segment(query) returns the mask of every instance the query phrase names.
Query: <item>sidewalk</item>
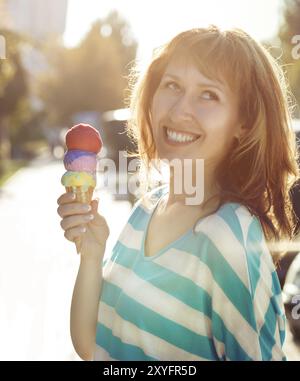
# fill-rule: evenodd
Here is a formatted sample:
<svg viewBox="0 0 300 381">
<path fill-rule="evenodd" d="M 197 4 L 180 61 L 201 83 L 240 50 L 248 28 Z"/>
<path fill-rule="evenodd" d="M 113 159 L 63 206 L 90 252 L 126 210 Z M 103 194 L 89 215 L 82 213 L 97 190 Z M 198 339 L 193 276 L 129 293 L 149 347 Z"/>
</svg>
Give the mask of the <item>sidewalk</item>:
<svg viewBox="0 0 300 381">
<path fill-rule="evenodd" d="M 0 338 L 0 360 L 79 360 L 72 346 L 69 330 L 69 318 L 71 298 L 79 264 L 79 257 L 76 253 L 75 245 L 65 239 L 59 224 L 60 220 L 57 214 L 57 198 L 65 191 L 59 180 L 65 170 L 61 162 L 53 162 L 46 156 L 32 162 L 31 167 L 20 169 L 0 191 L 0 210 L 2 218 L 0 222 L 1 236 L 0 265 Z M 106 218 L 110 227 L 111 233 L 107 243 L 106 253 L 110 251 L 128 217 L 131 207 L 127 201 L 115 202 L 109 193 L 100 190 L 95 196 L 100 198 L 99 209 Z"/>
</svg>

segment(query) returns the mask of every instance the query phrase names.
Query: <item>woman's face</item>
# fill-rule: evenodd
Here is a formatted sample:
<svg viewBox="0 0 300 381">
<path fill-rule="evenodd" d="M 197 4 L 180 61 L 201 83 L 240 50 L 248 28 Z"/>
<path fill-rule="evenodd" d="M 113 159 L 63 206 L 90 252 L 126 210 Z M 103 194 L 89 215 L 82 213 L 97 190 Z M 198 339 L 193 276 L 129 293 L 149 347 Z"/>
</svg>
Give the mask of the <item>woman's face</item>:
<svg viewBox="0 0 300 381">
<path fill-rule="evenodd" d="M 159 158 L 168 160 L 177 159 L 204 159 L 205 166 L 210 165 L 216 166 L 228 151 L 235 136 L 239 137 L 240 131 L 238 120 L 238 103 L 236 97 L 225 84 L 210 80 L 201 73 L 193 63 L 188 63 L 181 59 L 172 59 L 168 65 L 154 96 L 151 109 L 151 117 L 153 134 Z"/>
</svg>

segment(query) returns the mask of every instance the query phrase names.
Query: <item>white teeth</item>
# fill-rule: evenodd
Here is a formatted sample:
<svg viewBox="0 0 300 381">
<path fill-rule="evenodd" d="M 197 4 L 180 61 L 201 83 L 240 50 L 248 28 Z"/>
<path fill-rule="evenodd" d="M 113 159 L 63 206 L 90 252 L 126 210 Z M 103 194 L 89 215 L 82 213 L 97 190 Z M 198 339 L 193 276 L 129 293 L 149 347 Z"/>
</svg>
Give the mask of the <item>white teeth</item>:
<svg viewBox="0 0 300 381">
<path fill-rule="evenodd" d="M 177 133 L 174 131 L 167 128 L 166 129 L 167 135 L 169 140 L 175 141 L 178 142 L 190 142 L 195 140 L 200 136 L 191 135 L 189 134 Z"/>
</svg>

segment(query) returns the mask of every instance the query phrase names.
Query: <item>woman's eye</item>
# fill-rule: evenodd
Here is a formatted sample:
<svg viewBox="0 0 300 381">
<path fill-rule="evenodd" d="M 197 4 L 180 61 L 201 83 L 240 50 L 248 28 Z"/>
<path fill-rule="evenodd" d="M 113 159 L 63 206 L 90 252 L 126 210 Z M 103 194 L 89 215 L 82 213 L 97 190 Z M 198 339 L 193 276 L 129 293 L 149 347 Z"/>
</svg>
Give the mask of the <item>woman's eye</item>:
<svg viewBox="0 0 300 381">
<path fill-rule="evenodd" d="M 172 90 L 175 90 L 176 91 L 180 89 L 180 88 L 177 84 L 177 83 L 173 81 L 170 81 L 165 83 L 165 88 Z"/>
<path fill-rule="evenodd" d="M 201 98 L 209 100 L 219 100 L 219 98 L 216 93 L 207 90 L 203 92 L 201 96 Z M 208 96 L 203 96 L 203 94 L 208 94 Z"/>
</svg>

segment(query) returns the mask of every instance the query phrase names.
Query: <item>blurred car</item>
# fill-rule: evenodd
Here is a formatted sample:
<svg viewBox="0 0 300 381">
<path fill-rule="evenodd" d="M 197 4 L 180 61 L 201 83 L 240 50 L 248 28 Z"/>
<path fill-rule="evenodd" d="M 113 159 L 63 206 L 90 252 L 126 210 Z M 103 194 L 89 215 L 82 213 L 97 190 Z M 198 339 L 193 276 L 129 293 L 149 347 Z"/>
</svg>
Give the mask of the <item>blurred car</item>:
<svg viewBox="0 0 300 381">
<path fill-rule="evenodd" d="M 124 181 L 128 181 L 129 177 L 128 172 L 128 166 L 133 158 L 127 157 L 127 152 L 136 152 L 136 146 L 129 138 L 126 132 L 126 123 L 129 118 L 130 112 L 126 107 L 122 109 L 119 109 L 107 111 L 102 114 L 102 119 L 101 123 L 102 127 L 101 132 L 105 146 L 107 150 L 106 157 L 113 160 L 116 166 L 119 183 Z M 135 201 L 135 196 L 128 191 L 126 195 L 117 193 L 114 199 L 121 200 L 128 200 L 132 205 Z M 120 158 L 124 158 L 125 167 L 121 167 Z"/>
<path fill-rule="evenodd" d="M 117 170 L 119 170 L 119 154 L 121 151 L 132 152 L 136 150 L 134 143 L 130 140 L 126 133 L 126 123 L 129 117 L 129 109 L 125 108 L 123 109 L 118 109 L 104 112 L 102 115 L 102 129 L 104 137 L 103 136 L 107 150 L 107 157 L 113 159 L 117 167 Z M 130 163 L 130 157 L 126 160 Z"/>
<path fill-rule="evenodd" d="M 281 260 L 279 265 L 277 271 L 281 286 L 283 288 L 289 267 L 298 253 L 298 251 L 289 251 Z M 296 182 L 292 188 L 290 193 L 294 211 L 298 220 L 295 230 L 295 234 L 299 236 L 300 224 L 300 183 Z M 292 123 L 296 136 L 297 143 L 299 155 L 300 158 L 300 119 L 293 119 Z"/>
<path fill-rule="evenodd" d="M 286 280 L 283 289 L 283 300 L 285 308 L 286 315 L 289 323 L 290 329 L 295 339 L 300 339 L 300 254 L 298 253 L 291 264 L 287 273 Z"/>
</svg>

